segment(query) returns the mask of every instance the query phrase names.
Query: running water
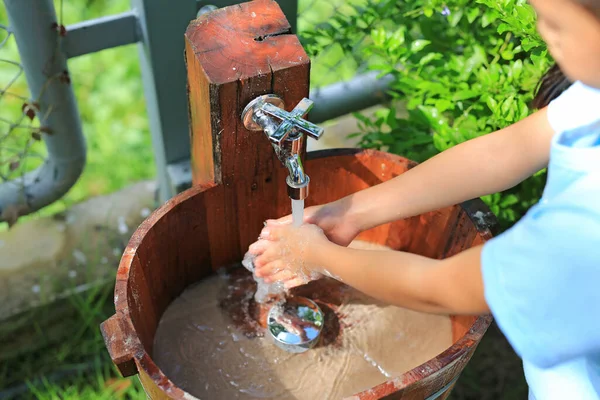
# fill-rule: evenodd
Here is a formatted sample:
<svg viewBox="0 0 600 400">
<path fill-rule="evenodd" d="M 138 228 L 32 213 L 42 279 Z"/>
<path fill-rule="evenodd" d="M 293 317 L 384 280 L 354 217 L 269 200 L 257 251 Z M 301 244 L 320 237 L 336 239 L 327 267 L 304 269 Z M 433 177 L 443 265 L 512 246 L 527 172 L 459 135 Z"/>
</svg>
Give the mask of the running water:
<svg viewBox="0 0 600 400">
<path fill-rule="evenodd" d="M 293 226 L 297 227 L 301 226 L 303 222 L 304 210 L 304 200 L 296 200 L 292 199 L 291 201 L 292 205 Z"/>
</svg>

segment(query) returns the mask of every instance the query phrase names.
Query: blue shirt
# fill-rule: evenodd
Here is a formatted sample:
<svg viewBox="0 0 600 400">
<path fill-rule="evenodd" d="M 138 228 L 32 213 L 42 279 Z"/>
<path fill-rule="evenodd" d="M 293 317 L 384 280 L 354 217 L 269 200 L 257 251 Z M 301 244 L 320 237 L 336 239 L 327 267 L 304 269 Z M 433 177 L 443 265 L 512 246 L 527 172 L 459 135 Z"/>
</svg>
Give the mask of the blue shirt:
<svg viewBox="0 0 600 400">
<path fill-rule="evenodd" d="M 539 400 L 558 399 L 600 400 L 600 91 L 577 82 L 548 106 L 548 119 L 555 132 L 552 142 L 547 183 L 541 200 L 511 229 L 487 242 L 482 250 L 482 270 L 486 300 L 498 325 L 523 361 L 525 374 L 530 390 L 530 398 Z"/>
</svg>

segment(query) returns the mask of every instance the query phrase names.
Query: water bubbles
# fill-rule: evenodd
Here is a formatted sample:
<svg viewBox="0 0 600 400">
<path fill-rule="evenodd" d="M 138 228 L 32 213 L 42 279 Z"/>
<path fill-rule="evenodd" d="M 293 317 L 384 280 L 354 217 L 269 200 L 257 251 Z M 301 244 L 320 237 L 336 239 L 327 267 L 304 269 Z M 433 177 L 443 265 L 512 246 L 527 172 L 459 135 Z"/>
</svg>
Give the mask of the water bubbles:
<svg viewBox="0 0 600 400">
<path fill-rule="evenodd" d="M 363 356 L 366 361 L 374 367 L 378 369 L 380 373 L 384 375 L 385 377 L 389 378 L 393 377 L 391 376 L 393 375 L 384 370 L 382 366 L 378 363 L 366 353 L 364 353 Z"/>
<path fill-rule="evenodd" d="M 213 330 L 214 329 L 208 326 L 202 325 L 195 325 L 196 329 L 203 332 L 207 331 L 212 332 Z"/>
<path fill-rule="evenodd" d="M 279 296 L 283 295 L 286 291 L 284 286 L 282 282 L 275 282 L 270 284 L 266 283 L 260 278 L 256 277 L 255 273 L 254 262 L 255 256 L 247 252 L 241 264 L 253 274 L 254 279 L 257 283 L 257 288 L 256 292 L 254 296 L 256 302 L 261 304 L 266 302 L 270 297 L 275 296 Z"/>
<path fill-rule="evenodd" d="M 329 277 L 341 282 L 343 282 L 343 280 L 338 276 L 332 273 L 325 269 L 323 269 L 324 274 Z M 314 276 L 314 271 L 312 275 L 311 273 L 311 278 L 316 279 L 318 278 L 318 276 Z"/>
</svg>

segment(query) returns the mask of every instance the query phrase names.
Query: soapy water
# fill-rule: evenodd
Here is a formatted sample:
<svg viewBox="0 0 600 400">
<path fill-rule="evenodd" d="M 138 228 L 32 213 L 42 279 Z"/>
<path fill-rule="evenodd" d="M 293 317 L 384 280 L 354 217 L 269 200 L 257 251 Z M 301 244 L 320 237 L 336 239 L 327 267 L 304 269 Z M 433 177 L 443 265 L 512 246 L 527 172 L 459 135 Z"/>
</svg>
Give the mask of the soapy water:
<svg viewBox="0 0 600 400">
<path fill-rule="evenodd" d="M 257 303 L 264 303 L 274 298 L 283 299 L 287 292 L 283 282 L 278 281 L 270 283 L 267 283 L 262 279 L 256 276 L 255 272 L 254 261 L 256 257 L 252 254 L 246 253 L 242 262 L 242 265 L 252 273 L 254 278 L 257 283 L 257 289 L 255 295 L 255 299 Z M 297 200 L 291 199 L 292 209 L 292 223 L 294 227 L 299 227 L 302 225 L 304 216 L 304 200 Z M 315 273 L 311 273 L 311 274 L 303 276 L 304 281 L 307 282 L 320 278 L 319 274 Z"/>
<path fill-rule="evenodd" d="M 253 274 L 253 277 L 257 284 L 257 288 L 254 297 L 255 301 L 260 304 L 265 303 L 269 300 L 275 298 L 282 299 L 285 295 L 286 289 L 283 283 L 279 281 L 267 283 L 261 278 L 257 276 L 255 272 L 254 261 L 256 257 L 252 254 L 246 253 L 242 262 L 242 265 Z"/>
<path fill-rule="evenodd" d="M 316 300 L 324 313 L 323 331 L 316 347 L 302 354 L 288 353 L 276 346 L 271 338 L 257 322 L 256 304 L 253 300 L 253 293 L 257 285 L 249 274 L 240 268 L 228 273 L 218 274 L 191 286 L 166 309 L 159 323 L 154 341 L 153 358 L 164 373 L 178 386 L 199 399 L 288 399 L 305 400 L 342 398 L 370 388 L 419 365 L 434 357 L 451 345 L 451 326 L 449 317 L 424 314 L 381 304 L 341 283 L 326 278 L 301 288 L 297 294 Z M 331 300 L 337 294 L 340 300 Z"/>
</svg>

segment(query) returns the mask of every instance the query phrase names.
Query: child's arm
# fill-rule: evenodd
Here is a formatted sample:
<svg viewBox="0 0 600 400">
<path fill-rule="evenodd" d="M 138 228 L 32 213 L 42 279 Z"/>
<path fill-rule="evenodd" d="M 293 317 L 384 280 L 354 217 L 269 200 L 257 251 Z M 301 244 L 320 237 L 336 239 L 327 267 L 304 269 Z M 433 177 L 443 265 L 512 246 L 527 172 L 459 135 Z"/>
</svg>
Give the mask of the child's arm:
<svg viewBox="0 0 600 400">
<path fill-rule="evenodd" d="M 500 192 L 516 185 L 548 164 L 550 145 L 553 131 L 548 121 L 546 108 L 527 118 L 502 130 L 462 143 L 435 156 L 394 179 L 363 191 L 356 193 L 341 202 L 347 202 L 348 214 L 355 221 L 361 231 L 392 221 L 409 217 L 456 204 L 485 195 Z"/>
<path fill-rule="evenodd" d="M 336 245 L 327 240 L 321 231 L 313 225 L 305 225 L 299 228 L 294 228 L 288 225 L 269 228 L 268 236 L 251 247 L 251 251 L 259 255 L 255 261 L 257 276 L 263 277 L 267 282 L 281 280 L 289 287 L 297 286 L 297 276 L 309 275 L 313 271 L 332 276 L 364 293 L 387 303 L 423 312 L 450 314 L 481 314 L 489 311 L 484 296 L 480 262 L 481 245 L 444 260 L 437 260 L 403 252 L 358 250 Z"/>
<path fill-rule="evenodd" d="M 361 231 L 392 221 L 409 217 L 456 204 L 485 195 L 505 190 L 516 185 L 548 164 L 550 144 L 553 134 L 545 108 L 527 118 L 504 129 L 463 143 L 443 152 L 401 175 L 391 180 L 328 204 L 307 209 L 305 215 L 306 222 L 319 225 L 331 240 L 345 246 Z M 289 215 L 278 222 L 290 221 Z"/>
</svg>

